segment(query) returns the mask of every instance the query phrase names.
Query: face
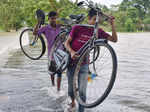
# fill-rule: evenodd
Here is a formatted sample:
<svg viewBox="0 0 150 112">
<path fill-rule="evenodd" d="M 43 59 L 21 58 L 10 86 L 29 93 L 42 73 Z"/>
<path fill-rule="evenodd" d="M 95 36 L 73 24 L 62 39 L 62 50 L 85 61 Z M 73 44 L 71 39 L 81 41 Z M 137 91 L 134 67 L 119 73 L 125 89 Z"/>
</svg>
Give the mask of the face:
<svg viewBox="0 0 150 112">
<path fill-rule="evenodd" d="M 88 18 L 88 22 L 90 25 L 94 25 L 96 21 L 96 16 L 92 16 L 94 17 L 90 17 Z"/>
<path fill-rule="evenodd" d="M 90 25 L 94 25 L 96 22 L 96 16 L 94 16 L 90 18 L 89 16 L 88 21 Z M 101 23 L 101 16 L 99 19 L 99 23 Z"/>
<path fill-rule="evenodd" d="M 56 25 L 57 16 L 51 16 L 53 17 L 49 17 L 49 23 L 52 25 Z"/>
</svg>

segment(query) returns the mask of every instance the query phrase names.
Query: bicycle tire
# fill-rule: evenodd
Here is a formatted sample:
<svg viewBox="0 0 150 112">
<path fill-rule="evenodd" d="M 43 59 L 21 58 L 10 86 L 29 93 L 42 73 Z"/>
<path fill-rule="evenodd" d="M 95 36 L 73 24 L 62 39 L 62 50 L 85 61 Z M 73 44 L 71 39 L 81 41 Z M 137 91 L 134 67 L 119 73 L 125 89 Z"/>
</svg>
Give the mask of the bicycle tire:
<svg viewBox="0 0 150 112">
<path fill-rule="evenodd" d="M 49 60 L 54 59 L 52 60 L 56 63 L 55 67 L 56 65 L 56 71 L 55 70 L 54 74 L 57 73 L 57 70 L 61 72 L 63 72 L 67 67 L 69 63 L 69 61 L 70 55 L 64 50 L 65 48 L 63 45 L 63 44 L 65 41 L 67 37 L 67 35 L 68 33 L 64 31 L 63 31 L 59 33 L 56 37 L 53 43 L 53 45 L 51 49 L 49 59 L 48 57 Z M 61 57 L 65 57 L 65 61 L 66 60 L 64 64 L 63 64 L 59 70 L 58 69 L 59 67 L 57 65 L 58 65 L 54 57 L 57 57 L 55 56 L 54 56 L 57 52 L 58 51 L 61 50 L 62 54 L 61 52 L 62 56 L 64 52 L 65 55 Z M 52 63 L 49 63 L 49 65 L 50 67 Z M 49 62 L 51 62 L 50 60 Z"/>
<path fill-rule="evenodd" d="M 31 56 L 30 54 L 25 51 L 24 46 L 23 44 L 25 44 L 21 41 L 23 41 L 23 36 L 26 32 L 31 31 L 29 32 L 33 32 L 33 29 L 29 28 L 30 29 L 26 29 L 22 31 L 19 38 L 20 44 L 21 49 L 24 54 L 29 58 L 33 60 L 39 60 L 44 54 L 46 50 L 46 46 L 44 40 L 42 36 L 39 36 L 38 39 L 41 44 L 41 47 L 42 49 L 40 53 L 38 53 L 36 57 Z"/>
<path fill-rule="evenodd" d="M 91 108 L 95 107 L 100 104 L 104 101 L 111 91 L 115 82 L 117 71 L 117 57 L 115 52 L 112 47 L 108 44 L 104 42 L 95 42 L 95 45 L 98 46 L 103 46 L 107 48 L 110 52 L 112 57 L 113 62 L 113 66 L 112 70 L 113 69 L 112 71 L 111 78 L 107 87 L 105 90 L 105 92 L 101 95 L 103 96 L 98 97 L 98 99 L 94 102 L 90 104 L 86 104 L 80 97 L 78 91 L 79 93 L 78 87 L 77 89 L 78 85 L 78 75 L 80 68 L 80 66 L 82 62 L 82 58 L 84 55 L 84 54 L 88 52 L 89 48 L 89 46 L 87 46 L 86 50 L 82 52 L 79 58 L 75 69 L 73 81 L 73 91 L 76 99 L 79 103 L 80 104 L 86 108 Z"/>
</svg>

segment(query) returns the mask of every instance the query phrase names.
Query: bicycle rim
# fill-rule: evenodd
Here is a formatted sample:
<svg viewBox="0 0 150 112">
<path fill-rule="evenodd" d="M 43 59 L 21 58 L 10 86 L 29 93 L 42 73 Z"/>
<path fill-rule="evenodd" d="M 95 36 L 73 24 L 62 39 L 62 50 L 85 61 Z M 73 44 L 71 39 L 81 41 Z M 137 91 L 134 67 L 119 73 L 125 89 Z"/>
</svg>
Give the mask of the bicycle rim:
<svg viewBox="0 0 150 112">
<path fill-rule="evenodd" d="M 57 70 L 60 66 L 60 64 L 63 58 L 66 59 L 66 63 L 65 61 L 61 67 L 61 71 L 64 71 L 66 68 L 68 64 L 68 57 L 69 59 L 68 54 L 67 56 L 65 51 L 64 52 L 64 48 L 63 44 L 66 39 L 66 32 L 61 32 L 60 34 L 59 32 L 59 36 L 58 34 L 55 40 L 51 49 L 51 51 L 48 59 L 49 59 L 49 62 L 52 62 L 50 60 L 54 60 L 56 64 Z M 49 67 L 51 64 L 52 63 L 49 63 Z M 65 56 L 66 54 L 66 57 L 63 56 Z"/>
<path fill-rule="evenodd" d="M 37 41 L 33 42 L 33 40 L 35 36 L 33 34 L 33 29 L 26 29 L 21 33 L 20 38 L 20 43 L 21 49 L 25 55 L 29 58 L 33 60 L 37 60 L 41 58 L 44 54 L 46 50 L 46 48 L 44 40 L 42 36 L 38 37 Z"/>
<path fill-rule="evenodd" d="M 99 47 L 99 55 L 95 61 L 95 56 L 97 55 L 92 54 L 92 48 L 91 50 L 87 49 L 81 55 L 79 59 L 75 70 L 73 83 L 73 87 L 74 93 L 78 102 L 82 105 L 87 108 L 91 108 L 96 106 L 102 103 L 108 95 L 110 92 L 114 84 L 116 76 L 117 70 L 117 60 L 116 55 L 113 49 L 109 44 L 101 43 L 97 43 L 95 47 Z M 92 74 L 87 74 L 89 75 L 87 81 L 86 97 L 86 101 L 83 101 L 79 94 L 79 83 L 78 85 L 80 67 L 83 61 L 85 56 L 87 56 L 87 54 L 89 55 L 89 59 L 93 60 L 93 63 L 89 65 L 89 69 L 91 73 Z M 86 73 L 85 75 L 87 75 Z"/>
</svg>

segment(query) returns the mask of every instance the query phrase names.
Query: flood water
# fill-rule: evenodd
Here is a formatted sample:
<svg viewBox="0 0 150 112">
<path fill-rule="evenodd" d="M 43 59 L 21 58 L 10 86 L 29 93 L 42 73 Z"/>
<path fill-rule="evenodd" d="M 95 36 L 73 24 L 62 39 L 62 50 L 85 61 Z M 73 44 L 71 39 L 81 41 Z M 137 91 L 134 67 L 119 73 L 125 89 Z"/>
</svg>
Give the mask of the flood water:
<svg viewBox="0 0 150 112">
<path fill-rule="evenodd" d="M 49 79 L 49 76 L 47 72 L 47 61 L 46 54 L 41 60 L 33 61 L 24 56 L 24 55 L 19 48 L 8 53 L 1 54 L 0 59 L 1 64 L 0 65 L 0 112 L 63 112 L 64 107 L 65 103 L 63 98 L 56 99 L 49 95 L 46 88 L 51 88 L 51 83 Z M 87 112 L 150 112 L 150 33 L 119 33 L 119 39 L 118 43 L 110 43 L 115 50 L 118 58 L 118 69 L 117 78 L 113 89 L 109 96 L 102 104 L 95 108 L 87 110 Z M 67 91 L 66 86 L 67 88 L 67 81 L 65 73 L 63 76 L 62 89 Z"/>
</svg>

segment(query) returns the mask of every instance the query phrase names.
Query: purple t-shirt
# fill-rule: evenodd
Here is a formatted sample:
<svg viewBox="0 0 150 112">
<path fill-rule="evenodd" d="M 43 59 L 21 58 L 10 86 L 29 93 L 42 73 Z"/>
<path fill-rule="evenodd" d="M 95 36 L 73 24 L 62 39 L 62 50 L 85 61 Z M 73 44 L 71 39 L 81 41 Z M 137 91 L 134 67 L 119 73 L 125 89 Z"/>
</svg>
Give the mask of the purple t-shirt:
<svg viewBox="0 0 150 112">
<path fill-rule="evenodd" d="M 38 31 L 38 35 L 44 34 L 47 40 L 48 54 L 49 57 L 50 53 L 50 52 L 54 41 L 56 37 L 60 31 L 60 25 L 58 25 L 57 24 L 56 29 L 52 28 L 50 25 L 46 25 L 48 26 L 45 26 L 39 29 Z"/>
<path fill-rule="evenodd" d="M 70 31 L 70 36 L 72 39 L 71 47 L 73 50 L 77 52 L 92 36 L 94 31 L 94 28 L 93 28 L 82 26 L 77 25 L 73 27 L 71 33 Z M 101 29 L 99 29 L 98 33 L 98 37 L 101 38 L 108 39 L 106 38 L 110 36 L 110 35 Z M 88 64 L 86 62 L 82 64 Z M 72 63 L 75 63 L 73 60 Z"/>
</svg>

